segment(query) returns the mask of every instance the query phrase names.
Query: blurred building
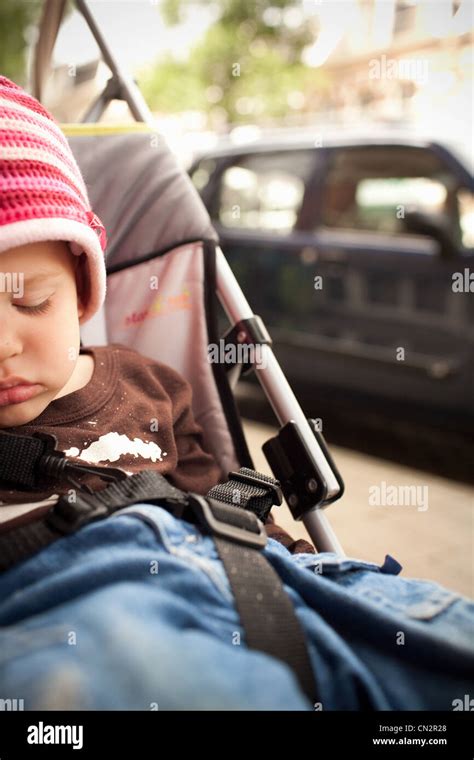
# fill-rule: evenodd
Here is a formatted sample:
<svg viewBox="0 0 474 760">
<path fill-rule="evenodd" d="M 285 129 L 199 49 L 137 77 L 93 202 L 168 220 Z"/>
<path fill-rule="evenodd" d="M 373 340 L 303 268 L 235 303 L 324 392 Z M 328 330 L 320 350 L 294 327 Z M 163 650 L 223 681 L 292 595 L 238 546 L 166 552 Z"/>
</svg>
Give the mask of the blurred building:
<svg viewBox="0 0 474 760">
<path fill-rule="evenodd" d="M 458 130 L 462 139 L 468 139 L 472 132 L 472 104 L 473 5 L 470 0 L 426 0 L 344 0 L 336 3 L 320 3 L 319 20 L 320 28 L 314 45 L 305 51 L 305 62 L 312 67 L 323 66 L 331 85 L 322 92 L 316 89 L 308 95 L 307 110 L 311 113 L 325 114 L 330 120 L 350 124 L 362 120 L 417 124 L 421 129 Z M 460 115 L 459 124 L 454 117 Z"/>
</svg>

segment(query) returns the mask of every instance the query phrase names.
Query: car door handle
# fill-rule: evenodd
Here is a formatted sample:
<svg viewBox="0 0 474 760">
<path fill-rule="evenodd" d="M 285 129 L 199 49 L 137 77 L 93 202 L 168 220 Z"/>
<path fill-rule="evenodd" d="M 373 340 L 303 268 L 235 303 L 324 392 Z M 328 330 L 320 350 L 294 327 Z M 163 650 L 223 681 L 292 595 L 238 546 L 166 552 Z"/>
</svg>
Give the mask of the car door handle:
<svg viewBox="0 0 474 760">
<path fill-rule="evenodd" d="M 334 249 L 332 250 L 327 250 L 320 253 L 319 259 L 322 263 L 326 263 L 335 264 L 340 263 L 342 264 L 348 262 L 348 256 L 346 251 L 342 249 Z"/>
</svg>

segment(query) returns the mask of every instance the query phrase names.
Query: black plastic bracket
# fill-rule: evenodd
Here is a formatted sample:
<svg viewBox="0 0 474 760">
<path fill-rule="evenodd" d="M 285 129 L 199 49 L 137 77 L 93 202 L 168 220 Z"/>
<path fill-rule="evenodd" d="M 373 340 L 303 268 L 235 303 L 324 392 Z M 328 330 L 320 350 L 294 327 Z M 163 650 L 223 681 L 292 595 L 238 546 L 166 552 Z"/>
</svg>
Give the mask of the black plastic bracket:
<svg viewBox="0 0 474 760">
<path fill-rule="evenodd" d="M 263 321 L 259 315 L 254 315 L 247 319 L 240 320 L 233 325 L 221 338 L 225 347 L 226 345 L 255 347 L 266 344 L 272 346 L 272 339 Z M 226 370 L 229 371 L 238 364 L 242 365 L 241 376 L 248 373 L 254 368 L 254 362 L 250 359 L 244 360 L 237 362 L 226 361 Z"/>
<path fill-rule="evenodd" d="M 304 440 L 297 423 L 290 421 L 283 426 L 275 437 L 268 440 L 262 447 L 264 453 L 275 477 L 279 480 L 283 493 L 294 518 L 298 520 L 302 519 L 303 515 L 313 509 L 327 506 L 341 497 L 344 491 L 344 482 L 329 452 L 325 441 L 318 427 L 316 420 L 308 419 L 308 422 L 339 485 L 339 492 L 329 498 L 327 484 Z"/>
</svg>

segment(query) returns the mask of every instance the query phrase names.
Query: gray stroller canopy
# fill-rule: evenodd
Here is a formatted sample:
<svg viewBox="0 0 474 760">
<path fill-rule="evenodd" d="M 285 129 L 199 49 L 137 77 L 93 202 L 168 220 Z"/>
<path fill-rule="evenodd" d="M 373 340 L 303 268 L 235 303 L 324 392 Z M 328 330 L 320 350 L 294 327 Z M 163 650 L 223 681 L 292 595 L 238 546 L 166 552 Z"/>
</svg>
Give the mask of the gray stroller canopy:
<svg viewBox="0 0 474 760">
<path fill-rule="evenodd" d="M 207 212 L 186 173 L 180 168 L 162 136 L 146 127 L 114 128 L 75 125 L 71 130 L 73 134 L 69 136 L 67 126 L 65 131 L 85 179 L 93 209 L 99 216 L 107 229 L 108 243 L 106 255 L 108 269 L 155 252 L 175 247 L 187 240 L 218 239 Z"/>
<path fill-rule="evenodd" d="M 82 327 L 81 336 L 85 345 L 124 344 L 145 355 L 172 366 L 190 382 L 193 389 L 193 410 L 197 421 L 203 428 L 205 445 L 221 465 L 223 476 L 242 465 L 252 466 L 230 391 L 225 394 L 225 369 L 208 363 L 210 319 L 214 314 L 210 301 L 215 300 L 211 266 L 206 259 L 213 259 L 217 237 L 207 213 L 187 175 L 178 165 L 163 138 L 147 128 L 138 130 L 132 126 L 130 130 L 75 126 L 73 137 L 65 131 L 85 179 L 92 207 L 106 227 L 108 239 L 106 263 L 108 273 L 106 302 L 100 313 Z M 215 375 L 220 372 L 220 390 Z M 225 409 L 221 396 L 223 391 L 225 395 Z"/>
</svg>

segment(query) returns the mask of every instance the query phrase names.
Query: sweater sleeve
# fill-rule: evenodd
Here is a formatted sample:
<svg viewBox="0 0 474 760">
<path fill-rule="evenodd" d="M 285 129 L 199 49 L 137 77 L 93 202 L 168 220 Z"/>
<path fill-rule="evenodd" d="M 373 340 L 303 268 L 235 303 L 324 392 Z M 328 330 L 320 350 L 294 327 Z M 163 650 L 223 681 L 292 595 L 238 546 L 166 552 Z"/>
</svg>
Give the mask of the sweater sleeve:
<svg viewBox="0 0 474 760">
<path fill-rule="evenodd" d="M 284 545 L 289 550 L 291 554 L 304 553 L 316 553 L 314 546 L 309 542 L 304 539 L 299 539 L 295 540 L 281 527 L 275 523 L 272 513 L 270 512 L 265 524 L 265 529 L 268 537 L 273 539 Z"/>
</svg>

